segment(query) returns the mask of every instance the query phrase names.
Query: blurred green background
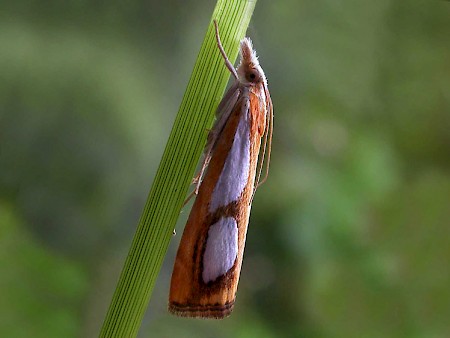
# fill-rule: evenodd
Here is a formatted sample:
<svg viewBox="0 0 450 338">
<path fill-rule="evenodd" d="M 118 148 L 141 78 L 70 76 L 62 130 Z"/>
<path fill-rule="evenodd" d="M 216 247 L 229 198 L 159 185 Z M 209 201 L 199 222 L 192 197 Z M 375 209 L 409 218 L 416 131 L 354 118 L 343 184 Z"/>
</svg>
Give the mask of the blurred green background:
<svg viewBox="0 0 450 338">
<path fill-rule="evenodd" d="M 273 156 L 269 181 L 259 190 L 254 201 L 236 307 L 231 317 L 223 321 L 186 320 L 168 315 L 166 308 L 170 276 L 177 246 L 189 209 L 184 209 L 177 226 L 178 234 L 172 241 L 139 335 L 145 337 L 450 337 L 450 3 L 446 1 L 275 1 L 259 0 L 249 30 L 267 77 L 275 109 Z M 212 1 L 130 1 L 126 2 L 27 0 L 1 2 L 0 11 L 0 334 L 4 337 L 97 337 L 108 306 L 214 6 Z"/>
</svg>

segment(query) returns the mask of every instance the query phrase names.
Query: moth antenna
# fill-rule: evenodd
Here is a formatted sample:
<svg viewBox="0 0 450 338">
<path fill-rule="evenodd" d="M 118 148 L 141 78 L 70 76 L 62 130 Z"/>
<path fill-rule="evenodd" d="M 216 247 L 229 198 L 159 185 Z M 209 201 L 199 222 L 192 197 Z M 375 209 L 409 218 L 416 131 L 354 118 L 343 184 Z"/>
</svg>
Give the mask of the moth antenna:
<svg viewBox="0 0 450 338">
<path fill-rule="evenodd" d="M 218 47 L 227 67 L 234 77 L 236 79 L 238 79 L 238 76 L 236 71 L 233 65 L 229 60 L 223 48 L 220 38 L 218 26 L 217 21 L 214 19 L 213 21 L 215 29 L 215 34 Z"/>
</svg>

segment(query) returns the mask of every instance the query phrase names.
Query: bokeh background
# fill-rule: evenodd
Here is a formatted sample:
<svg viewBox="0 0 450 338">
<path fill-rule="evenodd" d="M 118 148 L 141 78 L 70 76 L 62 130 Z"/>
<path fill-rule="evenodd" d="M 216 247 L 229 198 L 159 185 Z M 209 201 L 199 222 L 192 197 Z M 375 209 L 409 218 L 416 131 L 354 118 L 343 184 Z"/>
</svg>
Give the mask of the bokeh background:
<svg viewBox="0 0 450 338">
<path fill-rule="evenodd" d="M 390 0 L 370 1 L 258 1 L 249 32 L 268 78 L 275 109 L 274 145 L 269 181 L 258 191 L 253 206 L 236 308 L 231 317 L 223 321 L 188 320 L 170 316 L 166 310 L 170 274 L 180 236 L 173 238 L 139 335 L 141 337 L 450 337 L 450 7 L 449 1 Z M 2 337 L 94 337 L 98 334 L 214 6 L 212 1 L 93 1 L 3 1 L 0 6 L 0 331 Z M 189 210 L 184 210 L 177 225 L 179 235 Z"/>
</svg>

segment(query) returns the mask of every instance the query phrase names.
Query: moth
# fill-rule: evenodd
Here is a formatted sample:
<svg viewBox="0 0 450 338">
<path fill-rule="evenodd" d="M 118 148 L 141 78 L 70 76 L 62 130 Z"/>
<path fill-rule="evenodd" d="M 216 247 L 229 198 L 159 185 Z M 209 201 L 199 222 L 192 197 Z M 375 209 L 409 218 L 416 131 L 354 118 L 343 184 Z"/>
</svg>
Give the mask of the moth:
<svg viewBox="0 0 450 338">
<path fill-rule="evenodd" d="M 193 194 L 196 198 L 183 233 L 174 265 L 169 296 L 169 311 L 174 314 L 187 317 L 216 318 L 220 319 L 229 315 L 233 311 L 240 273 L 251 206 L 255 190 L 267 179 L 269 167 L 273 125 L 273 109 L 266 78 L 249 38 L 244 38 L 240 43 L 240 63 L 236 70 L 227 57 L 221 43 L 217 23 L 214 19 L 217 45 L 227 67 L 234 78 L 234 82 L 224 96 L 217 109 L 216 120 L 208 135 L 203 161 L 200 171 L 193 181 L 196 186 Z M 265 174 L 261 178 L 265 162 Z"/>
</svg>

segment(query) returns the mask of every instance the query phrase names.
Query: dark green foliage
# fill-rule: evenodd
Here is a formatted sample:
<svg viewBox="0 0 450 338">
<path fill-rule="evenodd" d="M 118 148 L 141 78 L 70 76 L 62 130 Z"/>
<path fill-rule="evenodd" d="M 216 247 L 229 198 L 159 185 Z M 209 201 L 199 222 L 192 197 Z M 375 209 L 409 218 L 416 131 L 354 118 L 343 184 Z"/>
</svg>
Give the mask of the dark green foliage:
<svg viewBox="0 0 450 338">
<path fill-rule="evenodd" d="M 140 332 L 142 337 L 449 337 L 450 274 L 447 263 L 450 256 L 450 95 L 450 7 L 447 1 L 259 1 L 247 35 L 251 36 L 269 81 L 275 112 L 274 146 L 269 179 L 258 191 L 254 201 L 235 312 L 228 320 L 219 322 L 178 319 L 167 314 L 166 303 L 173 258 L 189 207 L 184 207 Z M 0 300 L 0 331 L 9 337 L 90 337 L 98 335 L 197 55 L 214 5 L 208 1 L 170 3 L 129 1 L 120 3 L 11 1 L 0 6 Z M 197 161 L 198 143 L 190 163 Z"/>
</svg>

